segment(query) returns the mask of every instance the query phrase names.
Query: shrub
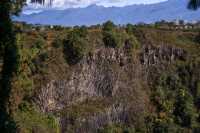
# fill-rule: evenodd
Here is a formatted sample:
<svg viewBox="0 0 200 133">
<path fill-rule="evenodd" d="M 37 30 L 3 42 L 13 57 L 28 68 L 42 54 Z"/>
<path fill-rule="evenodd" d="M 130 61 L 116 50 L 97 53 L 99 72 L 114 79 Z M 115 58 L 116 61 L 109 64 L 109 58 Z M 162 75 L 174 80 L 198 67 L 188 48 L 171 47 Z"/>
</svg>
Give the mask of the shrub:
<svg viewBox="0 0 200 133">
<path fill-rule="evenodd" d="M 178 124 L 179 123 L 182 126 L 186 127 L 190 127 L 192 126 L 195 114 L 194 109 L 192 96 L 184 89 L 180 89 L 178 93 L 177 99 L 176 100 L 174 114 L 176 116 L 176 120 Z"/>
<path fill-rule="evenodd" d="M 113 31 L 115 28 L 116 27 L 114 23 L 110 21 L 108 21 L 104 23 L 103 26 L 103 31 Z"/>
<path fill-rule="evenodd" d="M 113 47 L 113 48 L 118 46 L 118 40 L 116 39 L 118 39 L 115 33 L 110 31 L 111 32 L 104 32 L 103 35 L 104 36 L 103 39 L 105 45 L 109 47 Z"/>
<path fill-rule="evenodd" d="M 198 109 L 200 109 L 200 82 L 198 80 L 195 92 L 195 103 Z"/>
<path fill-rule="evenodd" d="M 113 125 L 108 125 L 101 129 L 100 128 L 98 132 L 101 133 L 122 133 L 123 131 L 122 127 L 118 126 L 119 125 L 111 124 Z"/>
<path fill-rule="evenodd" d="M 153 130 L 154 133 L 168 133 L 169 132 L 168 129 L 168 124 L 160 122 L 156 122 L 158 123 L 155 123 Z"/>
<path fill-rule="evenodd" d="M 58 47 L 62 46 L 63 42 L 63 40 L 57 37 L 56 38 L 53 42 L 52 45 L 54 48 L 60 48 Z"/>
<path fill-rule="evenodd" d="M 110 21 L 109 21 L 103 24 L 103 39 L 104 43 L 106 46 L 115 47 L 117 46 L 117 38 L 114 31 L 115 27 L 115 25 Z"/>
<path fill-rule="evenodd" d="M 119 47 L 123 46 L 121 45 L 124 44 L 127 37 L 127 34 L 123 31 L 117 30 L 116 26 L 110 21 L 109 21 L 103 24 L 103 41 L 105 45 L 105 46 L 114 48 Z"/>
<path fill-rule="evenodd" d="M 86 38 L 84 37 L 86 37 L 88 33 L 87 28 L 86 26 L 82 26 L 80 27 L 74 27 L 74 33 L 79 36 L 82 37 Z"/>
<path fill-rule="evenodd" d="M 126 27 L 126 32 L 129 34 L 133 33 L 134 29 L 134 25 L 130 24 L 127 24 Z"/>
<path fill-rule="evenodd" d="M 58 25 L 54 25 L 56 26 L 53 26 L 53 30 L 59 31 L 64 29 L 63 28 L 63 27 Z"/>
<path fill-rule="evenodd" d="M 179 127 L 178 127 L 173 123 L 168 120 L 162 119 L 157 118 L 154 122 L 153 125 L 153 133 L 174 133 L 180 131 Z"/>
<path fill-rule="evenodd" d="M 36 41 L 35 39 L 34 46 L 33 44 L 32 48 L 42 49 L 44 46 L 46 42 L 45 41 L 43 37 L 39 36 L 38 37 Z"/>
<path fill-rule="evenodd" d="M 195 41 L 199 44 L 200 44 L 200 32 L 197 33 L 199 34 L 195 37 Z"/>
<path fill-rule="evenodd" d="M 14 115 L 15 121 L 17 122 L 18 128 L 19 131 L 22 132 L 30 133 L 35 132 L 39 133 L 42 132 L 55 133 L 59 133 L 59 125 L 57 120 L 54 116 L 49 114 L 49 115 L 38 112 L 34 106 L 26 102 L 24 102 L 19 105 L 19 109 Z"/>
<path fill-rule="evenodd" d="M 68 39 L 64 41 L 64 53 L 66 60 L 69 63 L 67 64 L 73 65 L 79 62 L 83 57 L 85 55 L 88 53 L 88 42 L 86 38 L 86 31 L 83 29 L 76 29 L 74 30 L 69 34 Z"/>
<path fill-rule="evenodd" d="M 181 130 L 180 129 L 176 124 L 174 124 L 172 119 L 170 118 L 161 118 L 155 115 L 149 114 L 146 118 L 145 122 L 147 131 L 149 132 L 158 133 L 175 133 Z"/>
<path fill-rule="evenodd" d="M 129 36 L 125 43 L 128 49 L 132 50 L 135 49 L 135 50 L 140 48 L 141 45 L 140 44 L 137 40 L 135 36 L 133 35 L 129 35 Z"/>
<path fill-rule="evenodd" d="M 115 47 L 117 46 L 117 38 L 115 32 L 114 33 L 115 25 L 110 21 L 109 21 L 103 24 L 103 39 L 104 43 L 106 46 Z"/>
</svg>

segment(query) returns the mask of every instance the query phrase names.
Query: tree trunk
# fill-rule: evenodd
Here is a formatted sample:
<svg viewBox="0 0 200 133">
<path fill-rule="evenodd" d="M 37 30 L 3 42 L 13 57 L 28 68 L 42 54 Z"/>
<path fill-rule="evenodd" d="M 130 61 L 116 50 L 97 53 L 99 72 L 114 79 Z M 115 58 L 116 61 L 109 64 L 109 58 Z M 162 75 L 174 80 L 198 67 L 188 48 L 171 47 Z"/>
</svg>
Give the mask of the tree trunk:
<svg viewBox="0 0 200 133">
<path fill-rule="evenodd" d="M 13 76 L 17 69 L 17 47 L 15 43 L 15 35 L 13 31 L 13 27 L 10 15 L 11 7 L 11 1 L 9 0 L 0 0 L 0 47 L 0 56 L 3 56 L 3 66 L 1 74 L 0 89 L 0 131 L 6 133 L 14 133 L 16 128 L 14 121 L 11 118 L 8 107 L 10 92 L 12 88 L 11 85 L 11 81 Z"/>
</svg>

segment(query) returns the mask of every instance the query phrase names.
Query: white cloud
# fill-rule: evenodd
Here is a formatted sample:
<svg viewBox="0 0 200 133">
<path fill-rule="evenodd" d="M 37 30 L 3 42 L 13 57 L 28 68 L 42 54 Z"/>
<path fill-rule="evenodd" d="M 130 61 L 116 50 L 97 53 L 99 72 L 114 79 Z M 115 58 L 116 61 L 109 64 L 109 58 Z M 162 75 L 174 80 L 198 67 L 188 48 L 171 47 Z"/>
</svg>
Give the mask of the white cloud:
<svg viewBox="0 0 200 133">
<path fill-rule="evenodd" d="M 123 6 L 135 4 L 149 4 L 156 3 L 164 1 L 167 1 L 165 0 L 101 0 L 100 5 L 107 6 L 105 7 L 114 6 L 121 6 L 119 7 Z"/>
<path fill-rule="evenodd" d="M 134 4 L 148 4 L 155 3 L 163 1 L 167 1 L 165 0 L 54 0 L 53 3 L 53 4 L 52 8 L 56 8 L 61 9 L 70 8 L 85 7 L 90 5 L 93 4 L 101 5 L 106 7 L 115 6 L 124 6 Z M 42 8 L 41 5 L 35 4 L 30 4 L 30 0 L 28 0 L 28 6 L 31 7 L 38 8 Z M 45 7 L 49 6 L 48 5 L 48 2 L 47 1 Z"/>
</svg>

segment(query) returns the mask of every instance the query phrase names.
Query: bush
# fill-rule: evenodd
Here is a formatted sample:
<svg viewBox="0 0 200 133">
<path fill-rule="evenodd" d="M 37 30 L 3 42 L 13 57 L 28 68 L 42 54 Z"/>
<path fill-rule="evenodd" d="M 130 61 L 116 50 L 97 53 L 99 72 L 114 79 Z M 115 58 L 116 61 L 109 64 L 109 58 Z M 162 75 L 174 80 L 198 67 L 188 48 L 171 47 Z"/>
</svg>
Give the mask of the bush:
<svg viewBox="0 0 200 133">
<path fill-rule="evenodd" d="M 103 35 L 104 36 L 103 39 L 105 45 L 109 47 L 113 47 L 114 48 L 118 46 L 118 39 L 115 33 L 113 32 L 104 32 Z"/>
<path fill-rule="evenodd" d="M 200 32 L 197 33 L 199 34 L 195 37 L 195 41 L 199 44 L 200 44 Z"/>
<path fill-rule="evenodd" d="M 195 115 L 192 96 L 184 89 L 180 89 L 178 93 L 178 96 L 176 100 L 174 114 L 176 116 L 176 120 L 181 126 L 186 127 L 190 127 L 192 126 Z"/>
<path fill-rule="evenodd" d="M 129 35 L 128 40 L 127 38 L 125 43 L 128 49 L 133 50 L 134 49 L 135 50 L 140 48 L 141 47 L 140 43 L 139 43 L 134 35 Z"/>
<path fill-rule="evenodd" d="M 103 31 L 113 31 L 116 27 L 114 23 L 110 21 L 108 21 L 104 23 L 103 26 Z"/>
<path fill-rule="evenodd" d="M 19 104 L 19 111 L 18 109 L 14 115 L 15 121 L 17 122 L 18 128 L 19 131 L 22 132 L 30 133 L 35 132 L 40 133 L 44 132 L 53 133 L 59 133 L 59 124 L 57 120 L 53 115 L 49 114 L 45 114 L 38 112 L 34 106 L 26 102 Z"/>
<path fill-rule="evenodd" d="M 134 29 L 134 25 L 130 24 L 127 24 L 126 27 L 126 32 L 129 34 L 133 33 Z"/>
<path fill-rule="evenodd" d="M 59 31 L 64 29 L 62 26 L 56 25 L 54 27 L 53 25 L 53 30 Z"/>
<path fill-rule="evenodd" d="M 124 44 L 127 37 L 126 33 L 123 31 L 119 31 L 117 30 L 115 25 L 110 21 L 109 21 L 103 24 L 103 41 L 105 45 L 105 46 L 114 48 L 122 46 L 122 44 Z"/>
<path fill-rule="evenodd" d="M 35 39 L 34 46 L 33 44 L 32 48 L 42 49 L 44 46 L 46 42 L 45 41 L 43 37 L 39 36 L 38 37 L 36 41 Z"/>
<path fill-rule="evenodd" d="M 63 40 L 57 37 L 56 38 L 53 42 L 52 45 L 54 48 L 60 48 L 58 47 L 62 46 L 63 42 Z"/>
<path fill-rule="evenodd" d="M 82 26 L 80 27 L 74 27 L 74 33 L 79 36 L 85 38 L 86 37 L 88 33 L 87 28 L 86 26 Z"/>
<path fill-rule="evenodd" d="M 85 55 L 88 53 L 88 42 L 86 38 L 86 33 L 87 33 L 84 29 L 80 28 L 81 29 L 75 29 L 69 34 L 68 39 L 64 41 L 64 53 L 66 60 L 69 65 L 73 65 L 79 62 L 84 56 Z"/>
<path fill-rule="evenodd" d="M 117 37 L 114 31 L 115 31 L 115 26 L 113 22 L 109 21 L 103 24 L 103 40 L 105 45 L 108 46 L 113 47 L 117 47 L 118 44 L 116 43 L 118 43 L 117 38 Z"/>
</svg>

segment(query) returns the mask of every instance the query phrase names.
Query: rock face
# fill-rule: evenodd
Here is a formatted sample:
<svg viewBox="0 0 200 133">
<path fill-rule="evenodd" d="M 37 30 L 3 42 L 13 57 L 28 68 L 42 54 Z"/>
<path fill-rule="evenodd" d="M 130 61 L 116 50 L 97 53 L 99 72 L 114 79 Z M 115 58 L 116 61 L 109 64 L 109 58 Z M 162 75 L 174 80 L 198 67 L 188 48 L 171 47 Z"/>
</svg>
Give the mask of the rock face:
<svg viewBox="0 0 200 133">
<path fill-rule="evenodd" d="M 155 109 L 149 106 L 149 92 L 148 88 L 150 76 L 148 72 L 150 66 L 160 66 L 160 64 L 172 63 L 176 60 L 185 60 L 187 54 L 184 50 L 166 45 L 161 45 L 157 47 L 150 45 L 143 45 L 140 53 L 136 54 L 136 50 L 134 55 L 130 54 L 127 47 L 121 48 L 110 48 L 102 47 L 97 49 L 83 58 L 79 63 L 70 67 L 70 75 L 68 79 L 58 80 L 55 79 L 50 81 L 39 90 L 36 95 L 35 100 L 36 103 L 42 112 L 55 112 L 59 113 L 60 124 L 62 132 L 91 133 L 97 132 L 102 128 L 110 124 L 124 124 L 128 125 L 131 123 L 135 123 L 135 127 L 142 127 L 141 123 L 144 121 L 145 112 L 151 112 Z M 77 110 L 77 106 L 80 108 Z"/>
<path fill-rule="evenodd" d="M 126 56 L 126 51 L 124 50 L 109 48 L 104 48 L 96 50 L 93 54 L 86 57 L 78 64 L 74 66 L 71 72 L 69 80 L 64 79 L 60 81 L 53 80 L 44 87 L 41 90 L 38 100 L 41 109 L 45 112 L 61 109 L 68 104 L 82 101 L 88 98 L 95 97 L 111 97 L 115 95 L 121 86 L 120 79 L 125 70 L 128 66 L 132 65 L 131 57 Z M 124 63 L 127 66 L 123 66 Z"/>
<path fill-rule="evenodd" d="M 143 48 L 143 51 L 141 55 L 141 59 L 140 59 L 142 64 L 145 65 L 157 65 L 155 64 L 160 65 L 158 64 L 166 62 L 171 63 L 176 60 L 186 60 L 187 54 L 186 56 L 186 51 L 182 50 L 184 49 L 179 48 L 171 47 L 167 45 L 160 45 L 159 47 L 155 47 L 148 45 Z"/>
</svg>

